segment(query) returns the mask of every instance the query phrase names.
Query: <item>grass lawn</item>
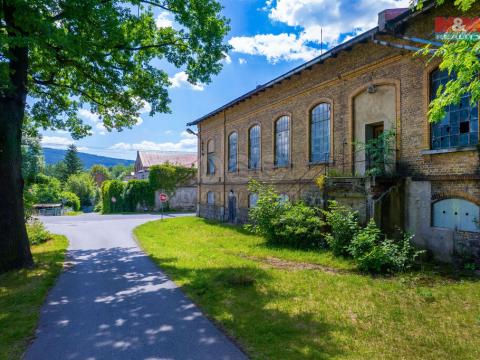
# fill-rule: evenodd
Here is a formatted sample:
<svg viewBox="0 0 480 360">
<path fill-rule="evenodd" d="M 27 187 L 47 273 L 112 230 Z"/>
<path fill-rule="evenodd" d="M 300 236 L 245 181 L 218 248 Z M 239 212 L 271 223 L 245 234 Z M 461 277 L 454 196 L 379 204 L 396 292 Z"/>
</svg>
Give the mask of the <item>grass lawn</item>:
<svg viewBox="0 0 480 360">
<path fill-rule="evenodd" d="M 358 273 L 351 262 L 333 257 L 329 252 L 311 252 L 267 247 L 262 238 L 248 234 L 240 228 L 222 225 L 196 218 L 188 217 L 151 222 L 136 228 L 135 233 L 143 248 L 166 273 L 212 318 L 240 343 L 249 355 L 256 359 L 480 359 L 480 282 L 473 279 L 457 279 L 428 270 L 423 272 L 398 275 L 394 277 L 374 277 Z"/>
<path fill-rule="evenodd" d="M 34 333 L 38 321 L 40 308 L 49 290 L 62 270 L 64 255 L 68 242 L 66 238 L 62 236 L 54 235 L 53 239 L 44 243 L 31 248 L 36 265 L 35 269 L 14 271 L 0 275 L 0 359 L 20 359 Z"/>
</svg>

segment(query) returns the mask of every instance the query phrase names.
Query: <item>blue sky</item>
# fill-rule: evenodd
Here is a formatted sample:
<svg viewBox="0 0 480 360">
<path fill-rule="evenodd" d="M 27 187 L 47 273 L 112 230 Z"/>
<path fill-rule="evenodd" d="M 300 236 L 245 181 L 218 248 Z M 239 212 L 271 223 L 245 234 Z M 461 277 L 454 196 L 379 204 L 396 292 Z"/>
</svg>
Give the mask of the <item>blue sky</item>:
<svg viewBox="0 0 480 360">
<path fill-rule="evenodd" d="M 231 19 L 231 30 L 226 39 L 233 47 L 224 62 L 224 67 L 221 73 L 213 78 L 211 84 L 193 86 L 186 81 L 186 77 L 182 70 L 171 67 L 164 68 L 169 74 L 172 84 L 170 92 L 172 114 L 155 114 L 152 118 L 148 114 L 148 104 L 146 104 L 138 125 L 120 132 L 105 132 L 96 115 L 85 110 L 80 113 L 81 117 L 93 127 L 93 135 L 75 142 L 81 151 L 120 158 L 134 159 L 137 150 L 184 151 L 196 151 L 196 138 L 185 133 L 185 124 L 211 111 L 227 102 L 318 55 L 323 51 L 375 26 L 378 12 L 387 8 L 407 7 L 410 0 L 228 0 L 222 0 L 224 15 Z M 43 136 L 43 145 L 47 147 L 64 148 L 73 142 L 66 132 L 44 131 Z M 156 13 L 158 26 L 167 26 L 173 23 L 167 13 Z"/>
</svg>

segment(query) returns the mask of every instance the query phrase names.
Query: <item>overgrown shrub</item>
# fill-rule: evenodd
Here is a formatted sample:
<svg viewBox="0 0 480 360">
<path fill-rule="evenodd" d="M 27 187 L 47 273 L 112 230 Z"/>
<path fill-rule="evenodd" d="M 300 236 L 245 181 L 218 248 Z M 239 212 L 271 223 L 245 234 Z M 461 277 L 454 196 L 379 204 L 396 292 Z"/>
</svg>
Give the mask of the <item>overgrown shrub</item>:
<svg viewBox="0 0 480 360">
<path fill-rule="evenodd" d="M 172 195 L 178 185 L 180 185 L 195 177 L 197 169 L 193 167 L 186 167 L 167 163 L 165 164 L 152 166 L 149 170 L 149 182 L 151 187 L 154 191 L 161 190 L 167 194 Z"/>
<path fill-rule="evenodd" d="M 31 188 L 31 192 L 32 198 L 34 204 L 44 204 L 59 203 L 61 200 L 61 184 L 59 180 L 53 177 L 47 176 L 42 174 L 38 174 L 37 179 L 37 183 L 33 184 Z"/>
<path fill-rule="evenodd" d="M 124 211 L 124 206 L 123 195 L 125 188 L 124 182 L 117 180 L 111 180 L 105 181 L 102 185 L 102 213 L 115 213 Z"/>
<path fill-rule="evenodd" d="M 36 219 L 26 224 L 26 227 L 29 241 L 31 245 L 35 245 L 43 243 L 51 239 L 52 238 L 52 234 L 47 230 L 46 229 L 43 223 Z"/>
<path fill-rule="evenodd" d="M 358 213 L 347 208 L 339 204 L 335 201 L 331 201 L 328 206 L 328 210 L 323 212 L 325 216 L 326 222 L 330 229 L 330 233 L 326 235 L 326 241 L 334 254 L 338 256 L 350 255 L 348 249 L 351 242 L 359 229 L 358 220 Z"/>
<path fill-rule="evenodd" d="M 415 249 L 411 243 L 412 235 L 404 234 L 401 240 L 398 241 L 387 239 L 385 237 L 372 219 L 365 228 L 360 230 L 353 239 L 349 247 L 349 251 L 358 264 L 360 270 L 375 273 L 390 273 L 398 271 L 405 271 L 413 265 L 416 259 L 422 252 Z"/>
<path fill-rule="evenodd" d="M 246 225 L 247 229 L 257 234 L 264 236 L 269 243 L 299 248 L 314 247 L 321 246 L 324 242 L 323 232 L 322 234 L 324 224 L 317 209 L 309 207 L 302 202 L 294 204 L 288 201 L 282 200 L 272 187 L 268 186 L 264 186 L 255 181 L 251 181 L 249 185 L 249 191 L 258 194 L 258 199 L 255 207 L 251 208 L 249 212 L 249 218 L 252 224 Z"/>
<path fill-rule="evenodd" d="M 95 196 L 95 189 L 96 187 L 94 182 L 89 173 L 78 173 L 69 176 L 65 184 L 65 190 L 73 193 L 77 195 L 80 200 L 81 206 L 89 206 L 93 203 Z"/>
<path fill-rule="evenodd" d="M 151 187 L 149 181 L 145 180 L 130 180 L 127 184 L 124 191 L 124 205 L 125 211 L 136 211 L 138 205 L 148 208 L 152 208 L 154 204 L 154 192 Z"/>
<path fill-rule="evenodd" d="M 72 211 L 78 211 L 80 208 L 80 200 L 76 194 L 68 191 L 63 191 L 60 195 L 63 202 L 65 206 L 70 207 L 74 210 Z"/>
</svg>

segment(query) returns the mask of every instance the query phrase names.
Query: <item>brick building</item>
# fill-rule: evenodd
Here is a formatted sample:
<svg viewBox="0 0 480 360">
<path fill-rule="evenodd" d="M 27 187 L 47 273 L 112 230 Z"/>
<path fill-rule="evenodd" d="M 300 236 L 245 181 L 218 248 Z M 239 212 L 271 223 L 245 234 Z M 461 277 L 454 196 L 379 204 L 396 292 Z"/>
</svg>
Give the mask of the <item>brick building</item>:
<svg viewBox="0 0 480 360">
<path fill-rule="evenodd" d="M 454 16 L 459 13 L 451 4 L 441 6 L 427 5 L 419 12 L 406 9 L 387 10 L 379 14 L 378 26 L 236 99 L 188 125 L 197 125 L 199 132 L 199 216 L 237 222 L 246 222 L 249 207 L 255 205 L 256 195 L 248 193 L 247 184 L 251 177 L 274 185 L 279 192 L 293 201 L 301 200 L 322 205 L 328 199 L 335 199 L 358 210 L 363 220 L 373 217 L 385 228 L 401 227 L 415 233 L 416 244 L 432 250 L 441 260 L 451 260 L 453 254 L 465 252 L 480 258 L 480 238 L 478 225 L 480 198 L 480 178 L 478 106 L 470 104 L 468 96 L 459 105 L 450 107 L 445 120 L 433 126 L 427 120 L 428 103 L 440 84 L 448 79 L 448 75 L 438 70 L 438 64 L 413 55 L 425 40 L 434 41 L 434 18 L 440 16 Z M 386 170 L 391 176 L 384 180 L 364 176 L 369 165 L 368 155 L 354 144 L 373 139 L 386 130 L 394 132 L 394 150 L 389 156 Z M 323 174 L 329 174 L 326 187 L 321 192 L 315 185 L 314 179 Z M 480 5 L 474 5 L 470 17 L 480 14 Z"/>
</svg>

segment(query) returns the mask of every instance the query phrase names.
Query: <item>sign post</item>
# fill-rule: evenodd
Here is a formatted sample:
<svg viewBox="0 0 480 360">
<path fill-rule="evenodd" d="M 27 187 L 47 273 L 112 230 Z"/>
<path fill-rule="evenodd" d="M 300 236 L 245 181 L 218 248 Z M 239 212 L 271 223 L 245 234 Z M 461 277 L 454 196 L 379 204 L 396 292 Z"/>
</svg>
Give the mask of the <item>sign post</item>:
<svg viewBox="0 0 480 360">
<path fill-rule="evenodd" d="M 163 220 L 164 207 L 164 203 L 166 203 L 169 199 L 168 195 L 162 192 L 162 193 L 159 194 L 159 198 L 161 207 L 161 220 Z"/>
</svg>

